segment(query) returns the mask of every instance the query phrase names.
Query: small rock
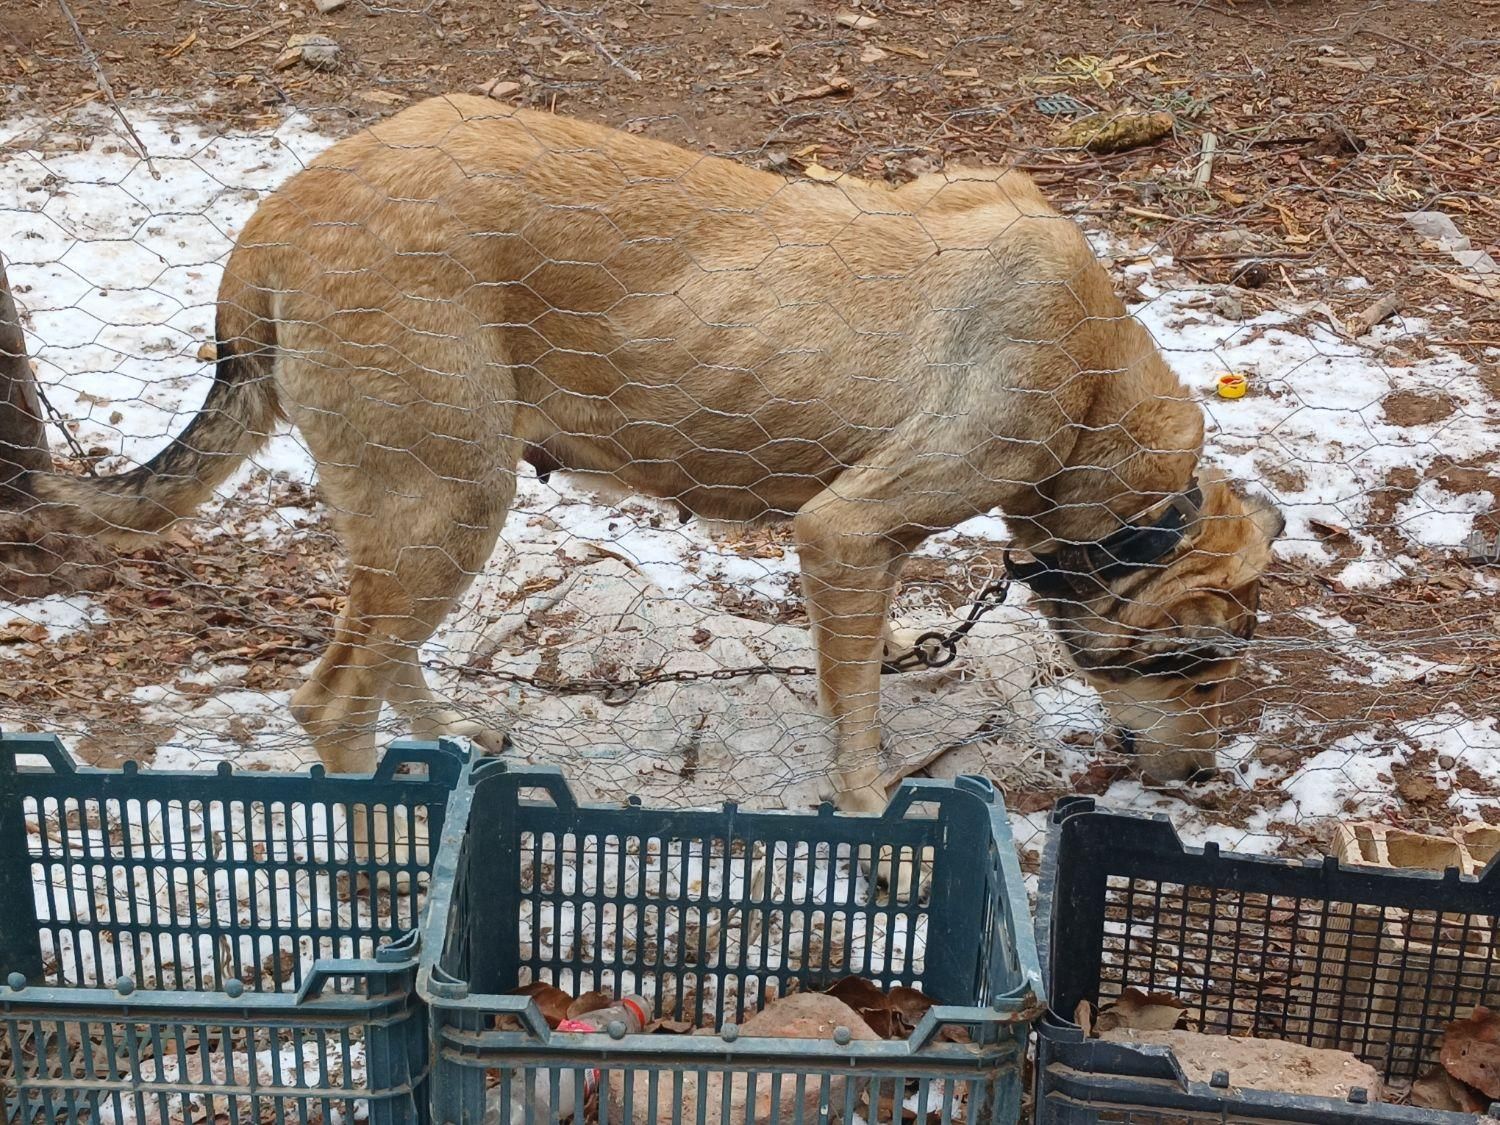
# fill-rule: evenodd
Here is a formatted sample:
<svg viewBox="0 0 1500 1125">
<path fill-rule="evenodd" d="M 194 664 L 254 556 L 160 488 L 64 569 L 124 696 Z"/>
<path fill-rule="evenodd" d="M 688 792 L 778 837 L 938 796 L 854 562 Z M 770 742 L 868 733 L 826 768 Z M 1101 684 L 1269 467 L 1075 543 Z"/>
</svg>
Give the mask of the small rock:
<svg viewBox="0 0 1500 1125">
<path fill-rule="evenodd" d="M 1452 755 L 1444 754 L 1440 754 L 1437 758 L 1437 763 L 1440 769 L 1447 770 L 1452 770 L 1456 764 L 1456 760 Z"/>
<path fill-rule="evenodd" d="M 346 5 L 349 0 L 313 0 L 315 6 L 320 13 L 327 14 L 338 10 Z"/>
<path fill-rule="evenodd" d="M 298 34 L 290 37 L 284 49 L 277 57 L 273 65 L 275 69 L 282 70 L 301 62 L 315 69 L 330 69 L 336 66 L 341 52 L 338 43 L 328 36 L 316 34 Z"/>
<path fill-rule="evenodd" d="M 475 92 L 498 100 L 509 97 L 521 91 L 522 87 L 521 83 L 509 80 L 504 80 L 496 78 L 475 87 Z"/>
<path fill-rule="evenodd" d="M 860 62 L 867 64 L 875 63 L 883 60 L 888 57 L 889 53 L 872 43 L 866 45 L 860 55 Z"/>
<path fill-rule="evenodd" d="M 1236 297 L 1229 293 L 1223 293 L 1216 297 L 1212 305 L 1214 312 L 1230 321 L 1242 321 L 1246 315 L 1242 302 Z"/>
<path fill-rule="evenodd" d="M 364 102 L 375 105 L 392 106 L 404 103 L 407 99 L 404 95 L 391 91 L 374 88 L 358 92 L 355 97 Z"/>
</svg>

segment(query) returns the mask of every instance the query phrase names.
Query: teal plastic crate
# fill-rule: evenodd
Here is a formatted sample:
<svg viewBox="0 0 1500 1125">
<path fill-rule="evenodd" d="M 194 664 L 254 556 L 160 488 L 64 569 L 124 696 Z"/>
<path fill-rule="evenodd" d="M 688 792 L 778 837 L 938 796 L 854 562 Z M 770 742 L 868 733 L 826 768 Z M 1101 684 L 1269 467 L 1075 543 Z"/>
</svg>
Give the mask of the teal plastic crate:
<svg viewBox="0 0 1500 1125">
<path fill-rule="evenodd" d="M 752 1118 L 759 1122 L 853 1122 L 864 1094 L 869 1125 L 910 1120 L 909 1105 L 920 1100 L 917 1121 L 1013 1124 L 1019 1117 L 1023 1058 L 1030 1022 L 1039 1012 L 1040 976 L 1016 854 L 1002 803 L 992 786 L 978 779 L 906 782 L 880 817 L 817 812 L 688 811 L 579 804 L 558 772 L 482 761 L 455 793 L 434 872 L 418 988 L 431 1011 L 434 1123 L 472 1125 L 555 1120 L 559 1090 L 599 1068 L 598 1122 L 747 1122 L 721 1093 L 737 1086 L 773 1108 Z M 907 1040 L 873 1042 L 752 1037 L 737 1027 L 770 996 L 819 988 L 851 975 L 920 989 L 936 1002 Z M 551 1031 L 534 1001 L 506 993 L 537 980 L 577 993 L 592 989 L 645 995 L 663 1016 L 714 1029 L 710 1035 L 568 1034 Z M 884 850 L 900 864 L 931 861 L 926 895 L 874 893 L 861 871 Z M 521 1093 L 543 1090 L 545 1107 Z M 796 1112 L 779 1113 L 783 1093 Z"/>
<path fill-rule="evenodd" d="M 464 754 L 453 744 L 397 743 L 370 776 L 258 773 L 221 766 L 216 772 L 109 771 L 77 767 L 54 736 L 0 735 L 0 982 L 0 1091 L 7 1125 L 107 1121 L 144 1125 L 285 1123 L 390 1125 L 425 1120 L 426 1025 L 414 988 L 418 923 L 434 842 L 442 829 L 447 799 L 465 769 Z M 363 819 L 370 845 L 355 849 L 353 825 Z"/>
</svg>

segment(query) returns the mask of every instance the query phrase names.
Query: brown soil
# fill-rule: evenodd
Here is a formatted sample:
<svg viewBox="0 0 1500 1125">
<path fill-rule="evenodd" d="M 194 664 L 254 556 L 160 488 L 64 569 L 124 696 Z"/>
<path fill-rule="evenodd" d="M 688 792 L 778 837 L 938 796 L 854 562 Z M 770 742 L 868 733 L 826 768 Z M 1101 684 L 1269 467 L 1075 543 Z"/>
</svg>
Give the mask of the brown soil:
<svg viewBox="0 0 1500 1125">
<path fill-rule="evenodd" d="M 1500 338 L 1500 305 L 1452 283 L 1456 263 L 1402 225 L 1401 211 L 1446 210 L 1478 247 L 1500 256 L 1500 121 L 1491 0 L 1330 0 L 1320 3 L 1146 1 L 1138 5 L 1096 5 L 1077 0 L 867 0 L 861 7 L 821 1 L 573 0 L 568 4 L 482 0 L 354 0 L 324 16 L 309 1 L 225 3 L 189 0 L 75 0 L 74 9 L 127 115 L 142 102 L 214 97 L 192 115 L 226 126 L 267 125 L 294 107 L 349 131 L 425 96 L 501 81 L 504 101 L 541 106 L 789 171 L 809 164 L 896 180 L 951 162 L 1013 163 L 1029 170 L 1060 205 L 1129 236 L 1167 247 L 1194 280 L 1230 284 L 1249 315 L 1289 297 L 1319 297 L 1344 318 L 1392 291 L 1430 327 L 1399 342 L 1407 356 L 1441 344 L 1480 362 Z M 1492 642 L 1500 599 L 1457 561 L 1426 555 L 1422 575 L 1370 593 L 1345 590 L 1325 575 L 1283 566 L 1268 585 L 1261 673 L 1250 676 L 1231 717 L 1250 724 L 1271 707 L 1302 707 L 1310 720 L 1268 751 L 1286 770 L 1349 730 L 1430 714 L 1451 703 L 1474 715 L 1492 706 L 1500 670 L 1500 642 Z M 337 555 L 325 534 L 273 555 L 195 531 L 191 549 L 131 561 L 105 605 L 124 626 L 38 647 L 23 698 L 0 686 L 37 723 L 70 727 L 95 715 L 130 722 L 129 688 L 196 661 L 261 650 L 260 686 L 281 689 L 324 634 L 339 583 Z M 55 0 L 12 0 L 0 10 L 0 91 L 18 111 L 58 120 L 101 97 Z M 1099 110 L 1168 109 L 1177 115 L 1174 133 L 1147 147 L 1100 157 L 1055 145 L 1062 120 L 1039 112 L 1037 97 L 1061 93 Z M 1323 630 L 1291 612 L 1313 604 L 1346 618 L 1372 646 L 1465 669 L 1374 686 L 1361 662 L 1335 650 Z M 1385 416 L 1401 425 L 1428 424 L 1452 413 L 1454 401 L 1439 390 L 1388 398 Z M 275 65 L 291 34 L 329 35 L 341 49 L 332 69 Z M 919 563 L 909 576 L 961 600 L 967 563 L 994 545 L 976 545 L 944 564 Z M 1500 492 L 1491 466 L 1440 463 L 1431 470 L 1451 490 Z M 1396 504 L 1422 480 L 1399 472 L 1386 481 L 1368 530 L 1387 538 Z M 1264 793 L 1198 796 L 1232 820 L 1278 799 L 1273 782 Z M 1417 823 L 1448 815 L 1420 785 L 1403 784 L 1401 818 Z M 1207 188 L 1191 184 L 1207 132 L 1219 141 Z M 798 611 L 786 605 L 746 607 L 785 620 Z M 1358 271 L 1372 288 L 1352 291 L 1338 283 Z M 106 762 L 122 752 L 108 745 L 88 748 Z M 1492 360 L 1481 371 L 1500 394 Z"/>
</svg>

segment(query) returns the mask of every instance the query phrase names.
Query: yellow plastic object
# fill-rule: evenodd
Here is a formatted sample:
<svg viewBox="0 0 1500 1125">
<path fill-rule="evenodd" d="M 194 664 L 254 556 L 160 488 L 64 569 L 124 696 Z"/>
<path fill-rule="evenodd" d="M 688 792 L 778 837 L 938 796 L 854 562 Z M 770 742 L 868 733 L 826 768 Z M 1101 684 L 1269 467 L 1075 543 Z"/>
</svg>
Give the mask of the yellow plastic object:
<svg viewBox="0 0 1500 1125">
<path fill-rule="evenodd" d="M 1216 382 L 1216 389 L 1219 396 L 1226 399 L 1237 399 L 1242 397 L 1248 392 L 1248 379 L 1244 375 L 1233 373 L 1226 373 L 1219 376 Z"/>
</svg>

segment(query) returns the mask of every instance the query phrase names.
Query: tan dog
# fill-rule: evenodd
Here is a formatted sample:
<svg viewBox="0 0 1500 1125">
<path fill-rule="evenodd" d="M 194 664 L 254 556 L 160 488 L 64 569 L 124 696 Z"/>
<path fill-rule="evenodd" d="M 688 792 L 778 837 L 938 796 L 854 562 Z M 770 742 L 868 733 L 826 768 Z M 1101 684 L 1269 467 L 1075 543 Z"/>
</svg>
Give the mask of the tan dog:
<svg viewBox="0 0 1500 1125">
<path fill-rule="evenodd" d="M 508 109 L 482 97 L 430 99 L 333 147 L 265 201 L 243 231 L 220 286 L 217 377 L 203 410 L 171 446 L 144 467 L 101 481 L 38 473 L 24 480 L 46 525 L 114 537 L 158 530 L 195 509 L 285 416 L 303 433 L 353 565 L 349 597 L 333 643 L 292 704 L 331 770 L 368 770 L 382 702 L 401 710 L 418 736 L 469 735 L 493 750 L 500 739 L 432 698 L 415 655 L 492 552 L 514 495 L 516 466 L 527 448 L 549 463 L 600 474 L 714 520 L 793 519 L 816 648 L 822 702 L 836 722 L 840 798 L 848 809 L 880 809 L 891 778 L 881 764 L 878 711 L 882 630 L 905 556 L 929 535 L 999 507 L 1021 548 L 1043 556 L 1024 576 L 1152 776 L 1177 777 L 1211 761 L 1219 699 L 1254 625 L 1259 579 L 1282 521 L 1272 508 L 1239 497 L 1218 477 L 1196 476 L 1204 428 L 1199 410 L 1120 302 L 1076 226 L 1049 208 L 1025 176 L 984 171 L 927 176 L 897 191 L 853 180 L 834 185 L 799 182 L 567 118 Z"/>
</svg>

